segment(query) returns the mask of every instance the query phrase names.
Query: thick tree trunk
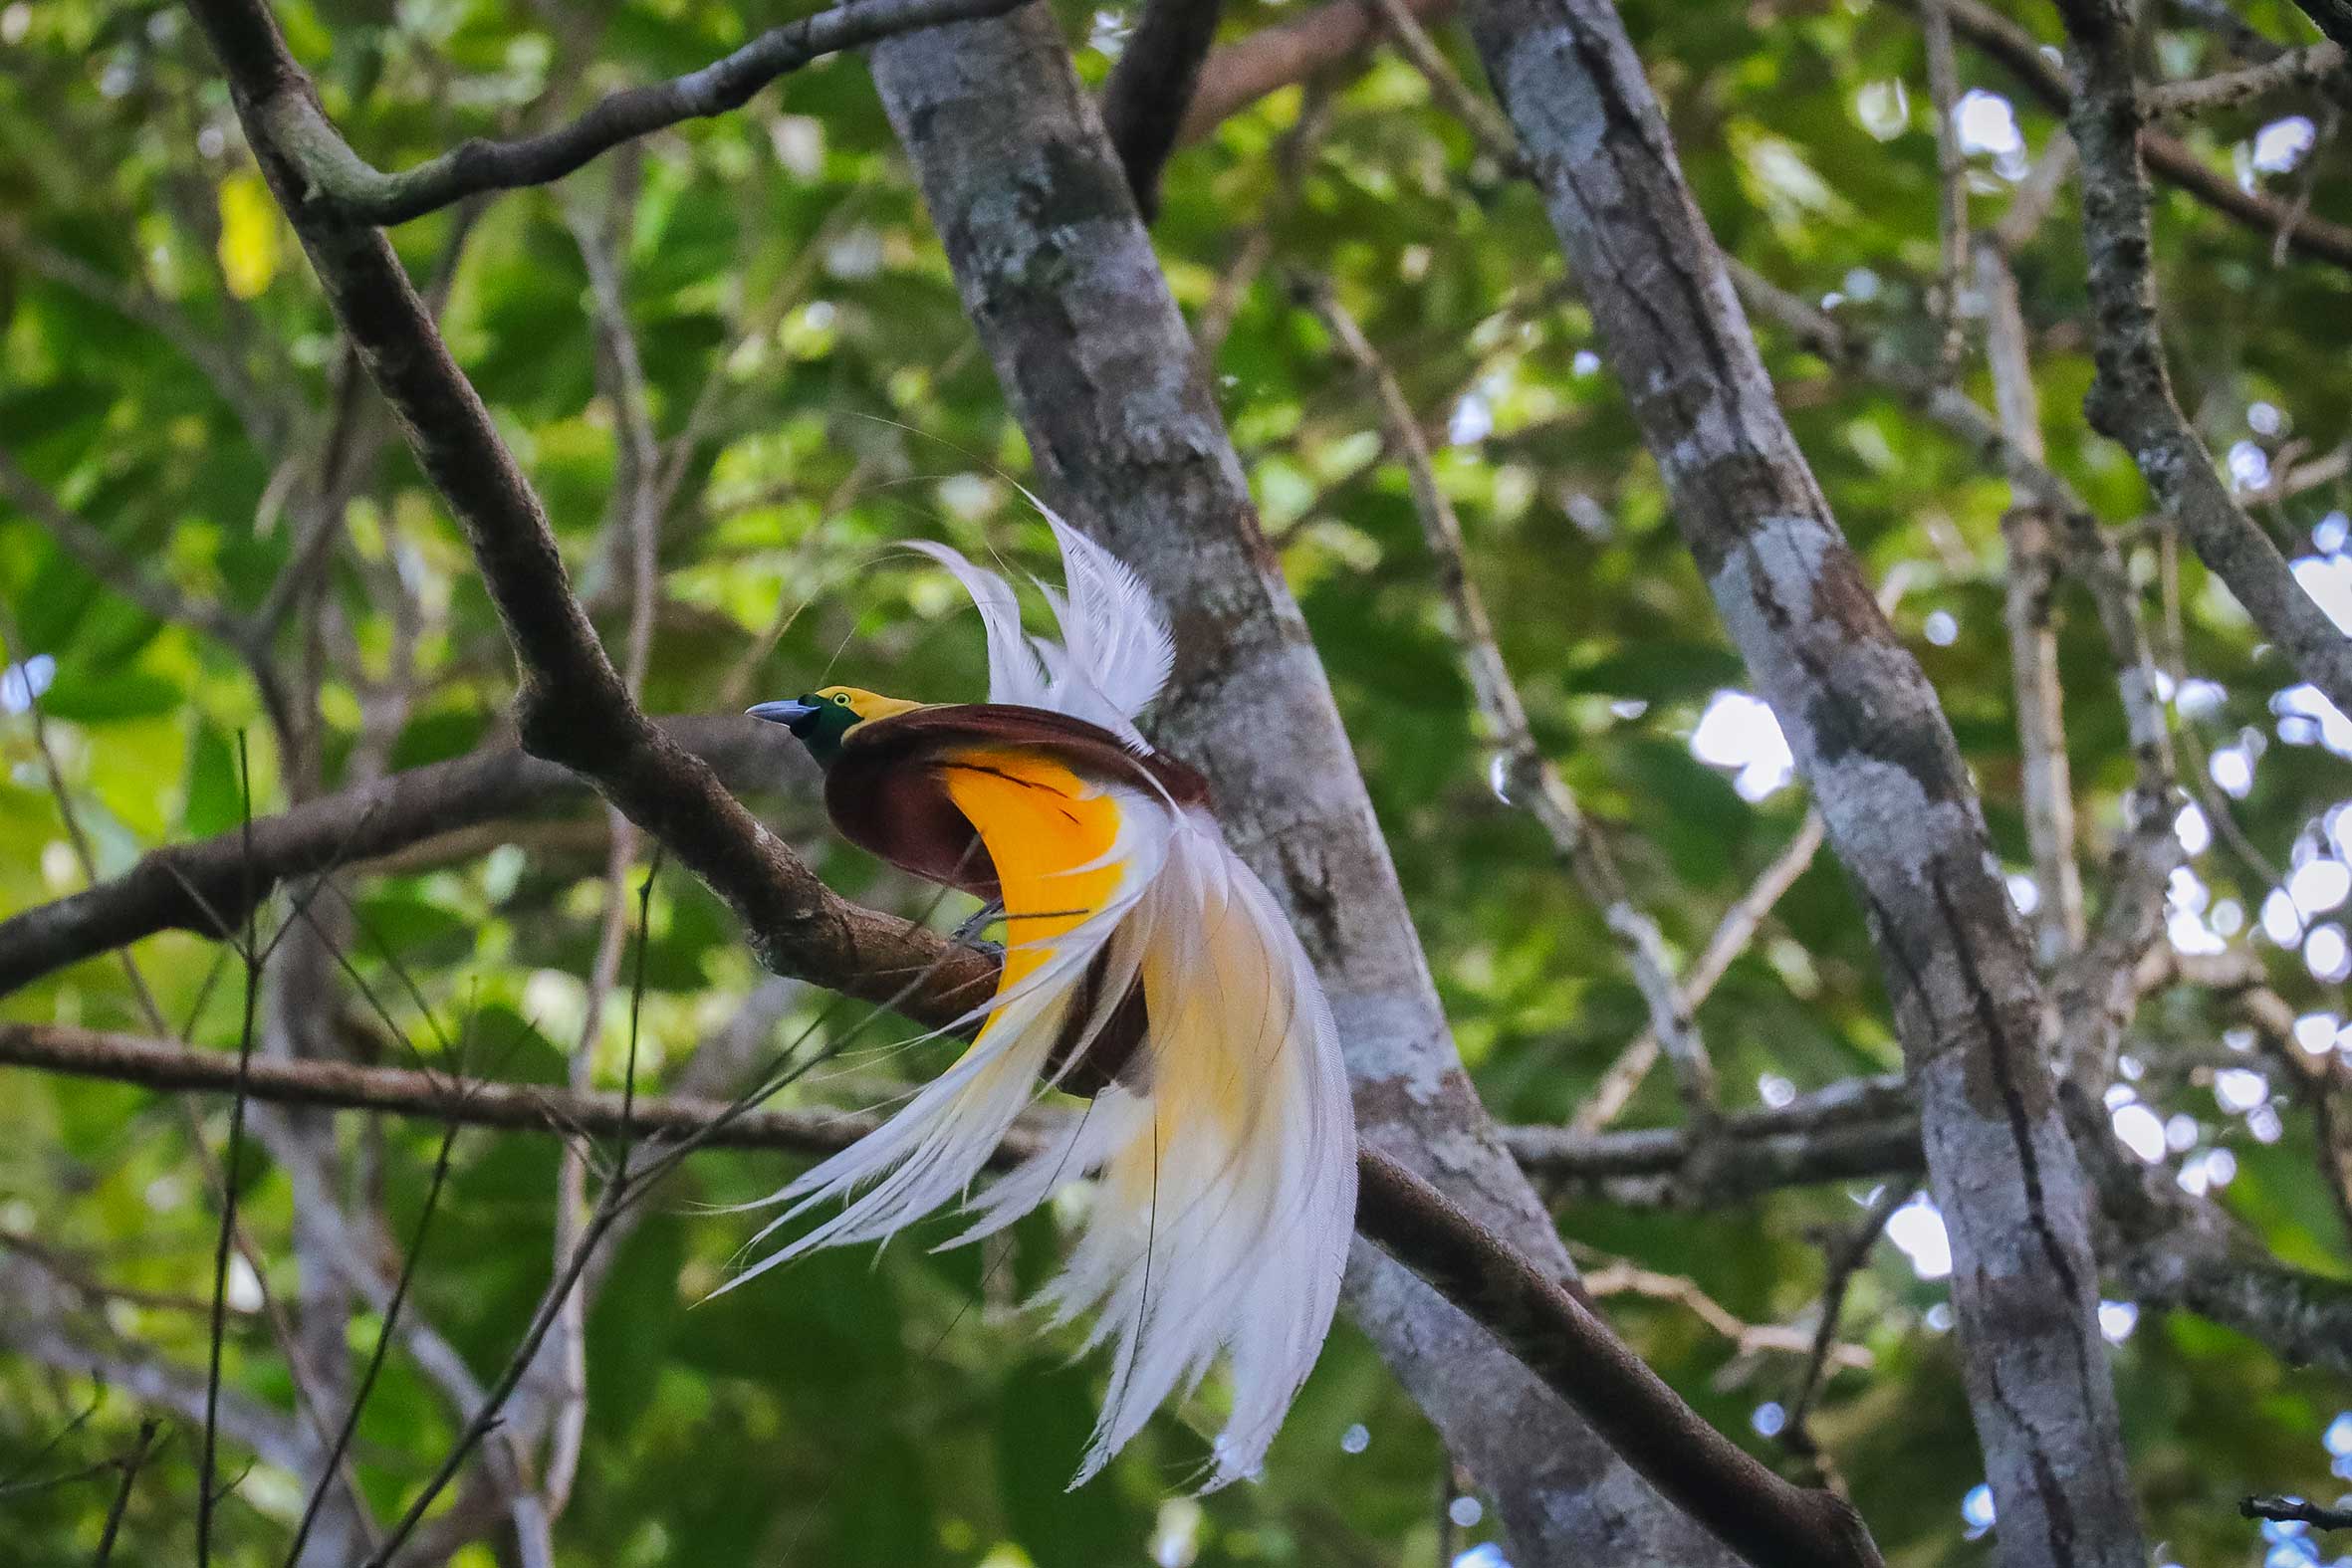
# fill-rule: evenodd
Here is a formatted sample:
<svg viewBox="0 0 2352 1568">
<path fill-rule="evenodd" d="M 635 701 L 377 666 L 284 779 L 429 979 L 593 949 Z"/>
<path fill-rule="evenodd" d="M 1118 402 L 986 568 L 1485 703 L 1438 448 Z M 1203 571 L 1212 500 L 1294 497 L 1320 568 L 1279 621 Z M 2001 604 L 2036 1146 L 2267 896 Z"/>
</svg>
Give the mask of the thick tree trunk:
<svg viewBox="0 0 2352 1568">
<path fill-rule="evenodd" d="M 1517 126 L 1606 350 L 1672 492 L 1679 525 L 1757 681 L 1778 717 L 1870 919 L 1919 1104 L 1932 1189 L 1953 1237 L 1955 1299 L 1969 1391 L 1999 1510 L 2000 1558 L 2010 1568 L 2141 1568 L 2145 1561 L 2101 1337 L 2088 1224 L 2092 1196 L 2057 1104 L 2049 1050 L 2054 1028 L 1976 799 L 1934 692 L 1879 610 L 1781 415 L 1715 244 L 1694 204 L 1640 64 L 1608 0 L 1474 0 L 1469 19 L 1490 78 Z"/>
<path fill-rule="evenodd" d="M 1363 1135 L 1421 1172 L 1545 1268 L 1565 1278 L 1573 1269 L 1549 1221 L 1502 1146 L 1462 1072 L 1396 878 L 1303 622 L 1263 540 L 1241 470 L 1114 155 L 1048 13 L 1030 7 L 1002 21 L 952 26 L 892 41 L 873 51 L 872 68 L 979 328 L 1058 504 L 1139 569 L 1172 614 L 1179 659 L 1158 743 L 1209 773 L 1228 836 L 1282 897 L 1325 981 L 1349 1053 Z M 1499 1498 L 1523 1565 L 1610 1562 L 1726 1563 L 1726 1551 L 1656 1496 L 1540 1384 L 1428 1286 L 1360 1243 L 1350 1272 L 1349 1305 L 1455 1453 Z"/>
</svg>

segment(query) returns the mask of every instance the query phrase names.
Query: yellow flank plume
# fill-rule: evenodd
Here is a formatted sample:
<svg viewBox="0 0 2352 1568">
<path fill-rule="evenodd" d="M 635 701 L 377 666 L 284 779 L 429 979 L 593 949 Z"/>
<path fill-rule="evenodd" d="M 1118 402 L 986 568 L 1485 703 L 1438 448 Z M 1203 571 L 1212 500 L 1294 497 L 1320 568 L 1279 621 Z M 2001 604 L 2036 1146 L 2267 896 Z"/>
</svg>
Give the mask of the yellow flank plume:
<svg viewBox="0 0 2352 1568">
<path fill-rule="evenodd" d="M 996 868 L 1007 919 L 1007 951 L 998 993 L 1003 996 L 1053 958 L 1054 942 L 1102 906 L 1117 889 L 1123 867 L 1106 859 L 1117 838 L 1121 818 L 1115 798 L 1088 785 L 1061 764 L 1018 749 L 972 749 L 951 753 L 944 759 L 945 786 L 958 809 L 974 824 Z"/>
</svg>

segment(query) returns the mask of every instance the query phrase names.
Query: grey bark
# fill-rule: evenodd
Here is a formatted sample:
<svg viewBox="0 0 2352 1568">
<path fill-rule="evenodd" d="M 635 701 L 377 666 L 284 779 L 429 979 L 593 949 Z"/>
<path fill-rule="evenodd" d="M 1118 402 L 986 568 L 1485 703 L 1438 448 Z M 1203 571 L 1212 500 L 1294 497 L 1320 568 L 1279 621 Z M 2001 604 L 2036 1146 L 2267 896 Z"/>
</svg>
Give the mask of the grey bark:
<svg viewBox="0 0 2352 1568">
<path fill-rule="evenodd" d="M 1209 773 L 1228 837 L 1284 901 L 1324 980 L 1347 1047 L 1364 1138 L 1410 1164 L 1546 1270 L 1564 1279 L 1574 1272 L 1554 1230 L 1478 1104 L 1458 1059 L 1392 866 L 1303 622 L 1263 540 L 1243 475 L 1113 153 L 1049 16 L 1034 10 L 890 41 L 872 52 L 873 75 L 912 161 L 971 313 L 1025 428 L 1053 499 L 1141 572 L 1171 613 L 1179 658 L 1157 741 Z M 1406 1270 L 1359 1246 L 1349 1275 L 1349 1307 L 1462 1461 L 1497 1495 L 1523 1564 L 1613 1562 L 1725 1563 L 1726 1552 L 1652 1492 L 1519 1363 Z"/>
<path fill-rule="evenodd" d="M 2088 1225 L 2092 1197 L 2057 1103 L 2048 1055 L 2053 1026 L 1977 801 L 1932 687 L 1887 623 L 1783 420 L 1721 258 L 1682 177 L 1661 113 L 1619 20 L 1605 0 L 1479 0 L 1469 20 L 1490 77 L 1535 166 L 1553 223 L 1643 432 L 1673 494 L 1678 523 L 1759 685 L 1779 719 L 1861 900 L 1884 966 L 1921 1119 L 1931 1185 L 1953 1237 L 1954 1289 L 1968 1389 L 2000 1516 L 2000 1559 L 2011 1568 L 2139 1568 L 2145 1561 L 2096 1315 L 2096 1280 Z"/>
<path fill-rule="evenodd" d="M 2036 883 L 2043 898 L 2035 928 L 2038 957 L 2047 966 L 2080 947 L 2086 934 L 2083 888 L 2074 849 L 2077 841 L 2069 764 L 2066 752 L 2053 606 L 2059 558 L 2048 513 L 2027 501 L 2013 505 L 2000 526 L 2008 550 L 2004 585 L 2004 618 L 2010 641 L 2014 698 L 2023 764 L 2021 789 Z M 1976 275 L 1987 318 L 1987 353 L 2003 437 L 2026 459 L 2038 465 L 2047 461 L 2039 424 L 2038 398 L 2027 354 L 2027 336 L 2015 281 L 2000 251 L 1989 242 L 1976 248 Z"/>
<path fill-rule="evenodd" d="M 2165 516 L 2305 681 L 2352 714 L 2352 643 L 2294 577 L 2282 554 L 2232 494 L 2179 403 L 2166 365 L 2150 262 L 2153 244 L 2149 189 L 2142 160 L 2144 108 L 2132 64 L 2131 11 L 2116 0 L 2064 0 L 2059 9 L 2082 55 L 2081 82 L 2067 119 L 2082 156 L 2084 216 L 2098 375 L 2084 405 L 2090 425 L 2130 450 Z"/>
</svg>

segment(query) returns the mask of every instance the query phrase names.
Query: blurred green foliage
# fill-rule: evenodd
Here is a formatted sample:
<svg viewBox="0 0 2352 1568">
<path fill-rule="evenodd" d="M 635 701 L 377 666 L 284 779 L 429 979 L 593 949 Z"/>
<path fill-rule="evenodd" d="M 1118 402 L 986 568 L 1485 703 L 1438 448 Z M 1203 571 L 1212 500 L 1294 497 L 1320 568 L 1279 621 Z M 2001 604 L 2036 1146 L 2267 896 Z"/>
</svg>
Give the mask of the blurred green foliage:
<svg viewBox="0 0 2352 1568">
<path fill-rule="evenodd" d="M 1436 109 L 1412 68 L 1381 52 L 1345 73 L 1293 199 L 1276 167 L 1301 94 L 1280 92 L 1175 158 L 1156 236 L 1178 299 L 1198 314 L 1261 225 L 1273 246 L 1216 358 L 1218 392 L 1335 687 L 1467 1061 L 1498 1118 L 1564 1119 L 1644 1019 L 1614 946 L 1528 818 L 1497 799 L 1401 471 L 1382 461 L 1376 407 L 1282 282 L 1292 270 L 1329 275 L 1442 437 L 1442 474 L 1542 742 L 1619 852 L 1638 897 L 1686 956 L 1796 828 L 1801 788 L 1748 801 L 1688 741 L 1715 694 L 1743 682 L 1537 205 Z M 895 543 L 934 536 L 1039 568 L 1046 540 L 1011 486 L 1027 461 L 861 64 L 837 59 L 800 73 L 741 112 L 652 137 L 628 181 L 614 163 L 394 233 L 416 277 L 449 276 L 446 335 L 529 471 L 608 637 L 624 620 L 607 534 L 617 443 L 566 203 L 626 212 L 625 290 L 659 435 L 681 445 L 646 705 L 686 713 L 838 679 L 945 700 L 981 692 L 977 631 L 947 583 Z M 590 1320 L 591 1417 L 560 1561 L 806 1565 L 1428 1564 L 1439 1547 L 1446 1464 L 1434 1435 L 1351 1328 L 1336 1333 L 1258 1485 L 1184 1501 L 1219 1395 L 1166 1415 L 1092 1486 L 1065 1494 L 1104 1373 L 1011 1309 L 1056 1255 L 1050 1216 L 988 1253 L 822 1254 L 703 1306 L 754 1223 L 701 1209 L 762 1196 L 792 1169 L 775 1156 L 701 1156 L 619 1256 Z M 295 551 L 285 464 L 316 462 L 339 354 L 330 316 L 255 172 L 192 25 L 171 5 L 15 0 L 0 12 L 0 446 L 145 571 L 245 614 L 263 602 Z M 1931 354 L 1936 165 L 1915 20 L 1872 0 L 1625 5 L 1706 213 L 1727 248 L 1900 357 Z M 0 593 L 11 660 L 54 659 L 44 732 L 102 875 L 241 818 L 237 737 L 251 737 L 256 810 L 284 802 L 292 775 L 235 651 L 148 613 L 88 570 L 29 514 L 0 505 Z M 694 68 L 790 12 L 685 0 L 534 8 L 477 0 L 302 0 L 277 10 L 353 145 L 385 168 L 543 121 L 599 90 Z M 2000 585 L 2002 482 L 1929 422 L 1764 334 L 1795 431 L 1868 567 L 1906 585 L 1895 619 L 1942 691 L 2012 871 L 2026 865 Z M 0 1076 L 0 1231 L 67 1252 L 125 1296 L 66 1291 L 74 1331 L 118 1353 L 201 1366 L 210 1264 L 215 1213 L 190 1136 L 220 1142 L 225 1108 L 12 1071 Z M 417 1047 L 433 1037 L 395 972 L 501 1075 L 559 1081 L 595 950 L 602 840 L 587 815 L 359 879 L 352 962 Z M 387 683 L 412 688 L 387 755 L 406 768 L 500 741 L 511 665 L 448 514 L 394 440 L 354 487 L 325 601 L 274 649 L 298 692 L 314 667 L 324 784 L 334 785 Z M 2174 357 L 2202 432 L 2283 470 L 2346 439 L 2352 296 L 2346 277 L 2174 195 L 2159 201 L 2159 272 Z M 2332 1491 L 2320 1437 L 2352 1391 L 2202 1321 L 2148 1313 L 2113 1355 L 2152 1538 L 2187 1566 L 2261 1560 L 2232 1501 L 2246 1490 Z M 2246 752 L 2251 789 L 2228 804 L 2268 869 L 2219 838 L 2193 861 L 2210 929 L 2260 954 L 2299 1010 L 2342 1007 L 2287 949 L 2248 936 L 2280 866 L 2326 851 L 2320 819 L 2348 789 L 2341 757 L 2282 739 L 2272 697 L 2292 680 L 2199 567 L 2134 554 L 2179 673 L 2212 684 L 2179 718 L 2188 759 Z M 1937 1284 L 1883 1244 L 1849 1300 L 1848 1332 L 1876 1361 L 1833 1380 L 1816 1429 L 1894 1564 L 1980 1564 L 1960 1503 L 1982 1476 Z M 1827 855 L 1797 883 L 1699 1016 L 1735 1103 L 1896 1064 L 1870 944 Z M 545 1140 L 467 1132 L 417 1286 L 418 1306 L 484 1378 L 504 1362 L 548 1278 L 557 1149 Z M 2237 1161 L 2225 1198 L 2288 1262 L 2341 1275 L 2347 1243 L 2301 1109 L 2281 1103 L 2274 1142 L 2217 1106 L 2208 1070 L 2230 1016 L 2189 993 L 2151 1001 L 2133 1042 L 2150 1102 Z M 1562 1207 L 1579 1247 L 1687 1278 L 1749 1322 L 1808 1322 L 1825 1233 L 1852 1224 L 1857 1193 L 1820 1189 L 1704 1213 Z M 2090 375 L 2076 213 L 2069 195 L 2018 259 L 2052 458 L 2118 526 L 2147 506 L 2129 455 L 2087 433 L 2077 409 Z M 735 1011 L 757 977 L 724 910 L 673 868 L 654 894 L 641 1059 L 657 1088 Z M 1791 1397 L 1798 1357 L 1741 1354 L 1678 1302 L 1618 1297 L 1612 1317 L 1705 1415 L 1783 1464 L 1759 1408 Z M 83 881 L 21 699 L 0 720 L 0 914 L 70 893 Z M 2131 769 L 2102 640 L 2069 592 L 2060 652 L 2093 898 Z M 446 1447 L 459 1417 L 398 1354 L 361 1423 L 356 1468 L 378 1514 L 395 1512 Z M 113 1484 L 105 1475 L 0 1493 L 0 1559 L 34 1568 L 88 1561 Z M 207 1048 L 235 1045 L 240 987 L 203 942 L 166 935 L 135 950 L 163 1011 Z M 2251 168 L 2252 136 L 2310 102 L 2221 114 L 2188 132 L 2214 163 L 2340 221 L 2352 216 L 2340 145 L 2285 173 Z M 179 1416 L 132 1497 L 118 1562 L 185 1562 L 197 1433 Z M 13 1473 L 92 1400 L 90 1378 L 0 1354 L 0 1477 Z M 422 1203 L 434 1130 L 346 1118 L 343 1147 L 397 1236 Z M 302 1500 L 289 1475 L 232 1448 L 222 1564 L 273 1563 Z M 90 962 L 0 1001 L 0 1017 L 145 1029 L 121 968 Z M 782 789 L 759 805 L 846 893 L 912 911 L 924 896 L 828 838 L 814 799 Z M 294 1298 L 289 1183 L 257 1158 L 244 1202 L 275 1300 Z M 291 1380 L 260 1315 L 238 1313 L 228 1336 L 229 1387 L 285 1410 Z M 32 1478 L 126 1449 L 142 1407 L 119 1381 Z M 2341 481 L 2257 509 L 2292 554 L 2346 502 Z M 2210 34 L 2160 13 L 2154 69 L 2197 76 L 2231 64 Z M 1995 66 L 1963 51 L 1966 83 L 2009 98 L 2028 153 L 2054 126 Z M 1132 18 L 1060 7 L 1090 81 Z M 1974 219 L 1999 215 L 2018 163 L 1973 158 Z M 187 345 L 209 345 L 268 417 L 260 440 Z M 597 1077 L 618 1081 L 626 1008 L 606 1009 Z M 854 1037 L 853 1072 L 893 1068 L 882 1024 Z M 1671 1085 L 1649 1083 L 1627 1121 L 1671 1121 Z M 1233 38 L 1296 8 L 1234 0 Z M 2257 0 L 2250 21 L 2299 39 L 2290 6 Z M 786 1028 L 847 1029 L 814 995 Z M 855 1098 L 856 1081 L 802 1085 L 802 1099 Z"/>
</svg>

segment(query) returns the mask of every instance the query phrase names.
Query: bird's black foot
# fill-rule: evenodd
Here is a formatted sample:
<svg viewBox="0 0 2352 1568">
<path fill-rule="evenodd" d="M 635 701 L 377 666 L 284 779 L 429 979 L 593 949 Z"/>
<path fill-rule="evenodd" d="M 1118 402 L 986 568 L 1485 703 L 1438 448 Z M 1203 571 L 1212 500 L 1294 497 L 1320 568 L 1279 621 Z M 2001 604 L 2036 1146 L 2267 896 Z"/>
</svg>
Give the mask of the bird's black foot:
<svg viewBox="0 0 2352 1568">
<path fill-rule="evenodd" d="M 1004 908 L 1001 901 L 991 900 L 960 924 L 951 935 L 950 940 L 963 947 L 1002 959 L 1005 945 L 985 938 L 981 934 L 1004 914 Z"/>
</svg>

